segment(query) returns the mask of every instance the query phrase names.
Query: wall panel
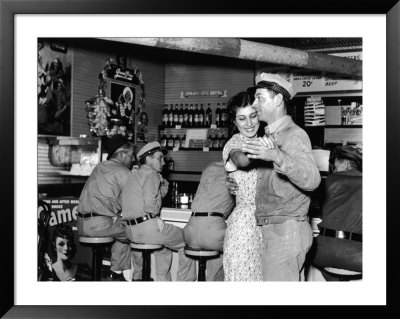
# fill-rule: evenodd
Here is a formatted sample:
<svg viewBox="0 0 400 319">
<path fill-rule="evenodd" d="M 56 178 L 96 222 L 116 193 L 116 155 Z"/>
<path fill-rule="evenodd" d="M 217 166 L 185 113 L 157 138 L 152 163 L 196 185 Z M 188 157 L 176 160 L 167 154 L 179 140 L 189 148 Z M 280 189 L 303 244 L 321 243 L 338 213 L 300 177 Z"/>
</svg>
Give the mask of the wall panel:
<svg viewBox="0 0 400 319">
<path fill-rule="evenodd" d="M 212 56 L 206 56 L 192 55 L 193 59 L 189 59 L 190 53 L 181 61 L 166 61 L 165 80 L 165 104 L 202 104 L 205 111 L 209 102 L 213 112 L 212 123 L 215 123 L 215 111 L 218 103 L 227 103 L 230 97 L 241 91 L 245 90 L 249 87 L 254 85 L 254 68 L 253 63 L 229 59 L 216 58 Z M 184 151 L 174 152 L 170 151 L 168 156 L 174 160 L 174 166 L 176 171 L 188 171 L 201 172 L 210 162 L 222 160 L 222 151 L 211 151 L 207 153 L 199 151 Z M 198 96 L 192 96 L 185 98 L 181 98 L 181 92 L 212 91 L 216 90 L 227 91 L 227 97 L 212 96 L 208 95 Z M 159 117 L 161 121 L 161 110 Z"/>
<path fill-rule="evenodd" d="M 99 82 L 98 74 L 102 71 L 107 59 L 111 58 L 115 61 L 117 55 L 124 55 L 128 57 L 128 63 L 138 68 L 142 73 L 145 85 L 146 105 L 145 110 L 148 114 L 149 120 L 149 140 L 158 139 L 157 128 L 160 123 L 160 119 L 158 114 L 162 107 L 164 100 L 164 64 L 162 60 L 152 57 L 148 55 L 146 49 L 136 46 L 128 46 L 113 42 L 107 41 L 95 41 L 75 41 L 74 48 L 73 69 L 72 73 L 73 83 L 73 93 L 72 136 L 78 136 L 81 134 L 85 134 L 89 135 L 89 127 L 87 121 L 85 106 L 85 100 L 93 97 L 97 94 Z M 137 106 L 140 96 L 139 91 L 139 87 L 136 87 L 135 103 Z M 109 94 L 110 84 L 109 84 L 107 93 Z M 136 116 L 136 123 L 138 119 Z"/>
</svg>

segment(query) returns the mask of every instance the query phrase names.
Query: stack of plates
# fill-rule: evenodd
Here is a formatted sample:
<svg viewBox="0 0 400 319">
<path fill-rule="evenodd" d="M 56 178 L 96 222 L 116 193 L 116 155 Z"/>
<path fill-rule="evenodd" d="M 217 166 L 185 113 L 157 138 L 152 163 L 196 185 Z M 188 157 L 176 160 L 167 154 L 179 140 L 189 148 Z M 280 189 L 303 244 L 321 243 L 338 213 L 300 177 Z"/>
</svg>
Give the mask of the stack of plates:
<svg viewBox="0 0 400 319">
<path fill-rule="evenodd" d="M 305 122 L 305 126 L 324 126 L 325 124 L 325 106 L 323 102 L 321 97 L 317 96 L 318 97 L 311 97 L 307 98 L 304 109 Z"/>
</svg>

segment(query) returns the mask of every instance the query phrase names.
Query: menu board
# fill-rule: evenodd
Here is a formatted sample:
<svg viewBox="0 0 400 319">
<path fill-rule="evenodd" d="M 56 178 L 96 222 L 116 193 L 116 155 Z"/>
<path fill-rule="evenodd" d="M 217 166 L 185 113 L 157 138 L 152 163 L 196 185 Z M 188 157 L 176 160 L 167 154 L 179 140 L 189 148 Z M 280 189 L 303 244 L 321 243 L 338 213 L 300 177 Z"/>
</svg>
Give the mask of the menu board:
<svg viewBox="0 0 400 319">
<path fill-rule="evenodd" d="M 320 71 L 300 69 L 292 70 L 288 71 L 287 69 L 283 70 L 278 68 L 277 69 L 261 70 L 257 70 L 257 75 L 263 72 L 277 73 L 293 84 L 296 93 L 316 92 L 339 91 L 351 91 L 362 90 L 362 81 L 345 75 L 332 76 Z M 339 56 L 353 59 L 362 60 L 362 52 L 347 52 L 345 53 L 333 53 L 329 55 Z"/>
</svg>

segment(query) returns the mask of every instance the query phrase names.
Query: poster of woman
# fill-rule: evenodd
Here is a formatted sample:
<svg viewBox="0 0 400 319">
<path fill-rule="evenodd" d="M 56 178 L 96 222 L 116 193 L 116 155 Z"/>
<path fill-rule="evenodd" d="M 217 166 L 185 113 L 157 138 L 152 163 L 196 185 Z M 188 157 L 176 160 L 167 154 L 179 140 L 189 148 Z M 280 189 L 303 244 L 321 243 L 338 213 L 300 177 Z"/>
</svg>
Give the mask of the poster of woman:
<svg viewBox="0 0 400 319">
<path fill-rule="evenodd" d="M 71 89 L 71 55 L 65 43 L 57 43 L 49 40 L 41 39 L 38 42 L 37 78 L 38 77 L 37 97 L 38 117 L 38 134 L 49 135 L 57 135 L 66 136 L 70 135 Z"/>
</svg>

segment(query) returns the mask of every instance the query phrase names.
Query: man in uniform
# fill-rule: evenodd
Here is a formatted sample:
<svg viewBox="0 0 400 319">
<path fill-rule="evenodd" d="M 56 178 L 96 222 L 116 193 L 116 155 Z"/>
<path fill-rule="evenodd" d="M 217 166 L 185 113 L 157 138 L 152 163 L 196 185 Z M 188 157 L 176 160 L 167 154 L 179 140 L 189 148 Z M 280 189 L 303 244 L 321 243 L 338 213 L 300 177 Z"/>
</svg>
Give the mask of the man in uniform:
<svg viewBox="0 0 400 319">
<path fill-rule="evenodd" d="M 210 163 L 203 172 L 200 181 L 196 194 L 191 206 L 192 214 L 187 224 L 184 229 L 184 237 L 186 244 L 192 248 L 223 251 L 223 246 L 226 227 L 225 219 L 229 216 L 235 204 L 235 199 L 230 193 L 225 184 L 226 175 L 223 161 Z M 224 276 L 222 254 L 217 257 L 207 261 L 207 268 L 206 281 L 224 281 Z"/>
<path fill-rule="evenodd" d="M 321 180 L 319 171 L 313 156 L 310 140 L 306 132 L 294 123 L 288 112 L 289 102 L 295 94 L 292 84 L 277 74 L 262 73 L 256 77 L 256 87 L 248 89 L 250 94 L 255 94 L 255 99 L 253 105 L 260 121 L 268 123 L 265 136 L 256 141 L 247 141 L 243 149 L 251 160 L 260 160 L 260 164 L 257 169 L 256 204 L 256 223 L 262 227 L 263 241 L 262 265 L 264 281 L 297 281 L 301 280 L 306 255 L 312 243 L 312 232 L 307 216 L 310 203 L 310 196 L 306 193 L 317 188 Z"/>
<path fill-rule="evenodd" d="M 331 152 L 330 161 L 333 166 L 333 173 L 327 177 L 325 184 L 326 196 L 323 204 L 322 215 L 322 222 L 318 225 L 320 232 L 316 239 L 316 249 L 313 263 L 321 268 L 330 267 L 358 273 L 362 273 L 362 167 L 362 157 L 360 152 L 351 146 L 338 146 Z M 322 274 L 327 281 L 338 281 L 337 277 L 331 276 L 323 269 L 321 269 Z"/>
<path fill-rule="evenodd" d="M 158 142 L 149 142 L 137 154 L 140 165 L 139 170 L 130 176 L 122 191 L 122 213 L 124 221 L 126 225 L 126 234 L 130 241 L 149 244 L 160 244 L 166 246 L 159 250 L 154 251 L 156 268 L 156 281 L 171 281 L 171 276 L 170 271 L 172 260 L 172 250 L 178 250 L 179 262 L 177 277 L 177 281 L 194 281 L 196 278 L 196 268 L 195 261 L 184 254 L 184 247 L 183 232 L 181 228 L 164 222 L 159 216 L 161 211 L 162 203 L 162 198 L 167 194 L 168 188 L 168 183 L 161 175 L 162 169 L 165 163 L 164 158 L 165 151 Z"/>
<path fill-rule="evenodd" d="M 131 173 L 130 169 L 132 165 L 134 157 L 134 145 L 126 141 L 126 139 L 120 135 L 115 135 L 109 140 L 108 147 L 108 155 L 107 160 L 99 163 L 94 169 L 85 184 L 79 200 L 77 225 L 79 234 L 84 236 L 103 237 L 111 236 L 116 239 L 111 248 L 111 276 L 112 280 L 121 281 L 125 280 L 122 272 L 131 268 L 131 250 L 125 234 L 125 230 L 124 226 L 121 222 L 121 192 Z"/>
</svg>

